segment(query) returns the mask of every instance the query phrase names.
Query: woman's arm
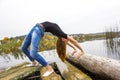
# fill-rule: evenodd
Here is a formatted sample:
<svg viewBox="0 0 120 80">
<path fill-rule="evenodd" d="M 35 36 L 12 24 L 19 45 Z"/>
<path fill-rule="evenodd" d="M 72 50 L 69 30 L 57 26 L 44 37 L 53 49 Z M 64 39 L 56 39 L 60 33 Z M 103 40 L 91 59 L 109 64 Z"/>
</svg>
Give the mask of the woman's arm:
<svg viewBox="0 0 120 80">
<path fill-rule="evenodd" d="M 67 36 L 67 38 L 72 44 L 78 48 L 81 52 L 80 51 L 77 57 L 78 58 L 80 58 L 81 55 L 85 53 L 84 52 L 82 48 L 79 44 L 78 41 L 77 41 L 73 38 L 69 36 Z"/>
<path fill-rule="evenodd" d="M 68 45 L 72 48 L 75 50 L 72 52 L 72 56 L 77 52 L 75 47 L 68 41 L 67 44 Z"/>
</svg>

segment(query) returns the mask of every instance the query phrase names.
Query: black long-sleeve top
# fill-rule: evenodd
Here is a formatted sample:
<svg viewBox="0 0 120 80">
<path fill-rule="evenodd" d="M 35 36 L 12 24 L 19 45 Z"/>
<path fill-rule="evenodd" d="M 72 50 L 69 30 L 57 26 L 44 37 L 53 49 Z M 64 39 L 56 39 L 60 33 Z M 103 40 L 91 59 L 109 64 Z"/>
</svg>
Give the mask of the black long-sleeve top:
<svg viewBox="0 0 120 80">
<path fill-rule="evenodd" d="M 49 32 L 58 37 L 62 37 L 67 39 L 67 34 L 63 32 L 59 26 L 55 23 L 50 22 L 46 21 L 46 22 L 41 23 L 44 27 L 45 28 L 45 32 Z"/>
</svg>

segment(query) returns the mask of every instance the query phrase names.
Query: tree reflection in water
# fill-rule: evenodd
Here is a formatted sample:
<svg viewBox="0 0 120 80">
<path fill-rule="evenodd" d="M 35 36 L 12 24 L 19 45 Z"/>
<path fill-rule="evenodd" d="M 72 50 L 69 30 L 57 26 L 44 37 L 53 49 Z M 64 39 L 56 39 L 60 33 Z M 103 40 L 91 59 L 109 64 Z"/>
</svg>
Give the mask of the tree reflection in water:
<svg viewBox="0 0 120 80">
<path fill-rule="evenodd" d="M 107 29 L 106 34 L 106 44 L 108 57 L 112 57 L 111 56 L 116 59 L 120 59 L 120 33 L 118 27 L 114 28 Z"/>
</svg>

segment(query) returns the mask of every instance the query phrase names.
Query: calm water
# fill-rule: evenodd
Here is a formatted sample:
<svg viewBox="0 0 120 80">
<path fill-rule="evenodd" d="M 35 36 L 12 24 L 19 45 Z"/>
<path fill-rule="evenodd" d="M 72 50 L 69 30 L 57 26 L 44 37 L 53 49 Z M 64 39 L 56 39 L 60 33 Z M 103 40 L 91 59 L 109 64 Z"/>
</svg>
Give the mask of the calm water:
<svg viewBox="0 0 120 80">
<path fill-rule="evenodd" d="M 107 57 L 113 59 L 120 60 L 120 45 L 119 43 L 115 44 L 113 43 L 110 45 L 106 44 L 106 41 L 104 40 L 96 40 L 94 41 L 89 41 L 81 43 L 80 44 L 85 51 L 86 53 L 93 54 L 98 56 Z M 2 70 L 15 65 L 18 64 L 23 63 L 21 62 L 29 61 L 27 57 L 26 57 L 23 59 L 15 59 L 13 56 L 9 55 L 9 57 L 4 57 L 4 58 L 0 56 L 0 70 Z M 48 61 L 51 62 L 60 61 L 60 60 L 57 55 L 55 50 L 52 50 L 48 51 L 44 51 L 39 53 Z M 70 54 L 71 49 L 69 46 L 67 49 L 67 53 L 68 51 Z"/>
<path fill-rule="evenodd" d="M 87 53 L 95 55 L 109 58 L 117 60 L 120 60 L 120 46 L 119 42 L 117 43 L 115 42 L 111 44 L 106 43 L 106 40 L 97 40 L 93 41 L 89 41 L 82 43 L 81 44 L 81 45 L 85 51 Z"/>
<path fill-rule="evenodd" d="M 9 55 L 6 57 L 7 56 L 2 57 L 4 56 L 0 56 L 0 71 L 10 67 L 21 63 L 26 61 L 29 62 L 30 62 L 28 58 L 26 57 L 23 58 L 25 59 L 15 59 L 14 56 Z M 46 61 L 50 63 L 55 62 L 60 62 L 61 61 L 58 57 L 55 50 L 49 50 L 51 51 L 47 51 L 39 52 L 40 55 L 46 59 Z"/>
</svg>

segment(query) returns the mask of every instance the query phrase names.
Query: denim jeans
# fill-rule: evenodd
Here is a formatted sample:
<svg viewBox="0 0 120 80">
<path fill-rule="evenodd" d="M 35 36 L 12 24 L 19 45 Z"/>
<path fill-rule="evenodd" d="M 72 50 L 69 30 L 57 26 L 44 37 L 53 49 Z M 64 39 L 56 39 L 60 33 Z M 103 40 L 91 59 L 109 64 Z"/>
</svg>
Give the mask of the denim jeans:
<svg viewBox="0 0 120 80">
<path fill-rule="evenodd" d="M 27 34 L 22 44 L 22 48 L 21 46 L 22 50 L 30 60 L 30 61 L 34 61 L 35 60 L 39 62 L 42 66 L 47 66 L 47 62 L 45 60 L 42 56 L 38 54 L 38 50 L 40 41 L 44 34 L 43 28 L 38 24 L 36 24 L 31 30 L 28 34 L 28 36 Z M 27 48 L 30 46 L 30 49 Z"/>
</svg>

